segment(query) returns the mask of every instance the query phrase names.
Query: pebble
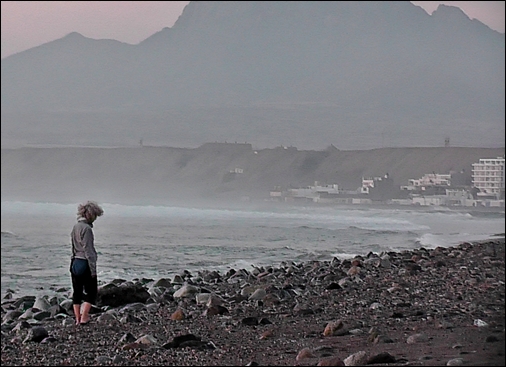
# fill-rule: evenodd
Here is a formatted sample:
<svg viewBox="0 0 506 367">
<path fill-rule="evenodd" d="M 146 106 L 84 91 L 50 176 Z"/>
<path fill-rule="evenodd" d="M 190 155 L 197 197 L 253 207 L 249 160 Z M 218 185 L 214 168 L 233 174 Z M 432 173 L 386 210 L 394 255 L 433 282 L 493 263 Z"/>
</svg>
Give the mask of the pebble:
<svg viewBox="0 0 506 367">
<path fill-rule="evenodd" d="M 305 263 L 285 262 L 276 267 L 256 267 L 252 270 L 235 269 L 223 274 L 212 270 L 191 274 L 186 272 L 172 279 L 124 281 L 119 279 L 110 283 L 117 287 L 143 289 L 142 303 L 133 299 L 115 300 L 115 306 L 97 305 L 92 311 L 90 324 L 76 326 L 68 298 L 61 294 L 58 299 L 27 297 L 16 298 L 11 290 L 2 300 L 2 366 L 29 365 L 139 365 L 288 365 L 308 363 L 321 366 L 358 365 L 374 363 L 470 365 L 486 361 L 502 365 L 505 357 L 498 352 L 504 343 L 504 239 L 456 245 L 450 248 L 420 249 L 367 255 L 348 260 L 314 261 Z M 49 311 L 57 301 L 61 309 L 56 314 Z M 50 307 L 45 311 L 34 307 L 36 303 L 43 308 Z M 457 356 L 450 359 L 441 359 L 449 355 Z"/>
</svg>

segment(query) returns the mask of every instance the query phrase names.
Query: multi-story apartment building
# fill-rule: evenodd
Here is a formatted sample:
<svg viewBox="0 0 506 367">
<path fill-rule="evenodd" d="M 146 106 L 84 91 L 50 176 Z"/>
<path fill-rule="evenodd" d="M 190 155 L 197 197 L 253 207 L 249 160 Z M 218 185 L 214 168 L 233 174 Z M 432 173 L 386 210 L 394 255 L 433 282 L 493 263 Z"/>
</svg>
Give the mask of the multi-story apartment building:
<svg viewBox="0 0 506 367">
<path fill-rule="evenodd" d="M 505 182 L 505 157 L 489 158 L 480 159 L 478 163 L 472 163 L 472 185 L 480 190 L 479 195 L 493 195 L 498 199 L 504 198 Z"/>
</svg>

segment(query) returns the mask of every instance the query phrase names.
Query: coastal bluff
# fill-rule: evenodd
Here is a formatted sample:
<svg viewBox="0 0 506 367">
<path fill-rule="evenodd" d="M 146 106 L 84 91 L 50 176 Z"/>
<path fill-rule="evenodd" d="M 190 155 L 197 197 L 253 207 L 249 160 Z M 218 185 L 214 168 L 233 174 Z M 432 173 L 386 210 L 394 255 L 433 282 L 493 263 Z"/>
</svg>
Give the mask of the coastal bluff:
<svg viewBox="0 0 506 367">
<path fill-rule="evenodd" d="M 73 202 L 91 198 L 98 201 L 137 204 L 188 204 L 206 201 L 233 201 L 264 199 L 269 197 L 269 192 L 276 187 L 288 188 L 305 187 L 317 181 L 323 184 L 338 184 L 341 189 L 354 190 L 360 186 L 362 177 L 382 177 L 387 173 L 396 185 L 406 185 L 411 178 L 418 178 L 428 173 L 461 173 L 465 181 L 471 183 L 472 165 L 482 158 L 494 158 L 505 155 L 505 148 L 441 147 L 386 148 L 366 150 L 340 150 L 332 145 L 323 151 L 307 150 L 281 146 L 274 148 L 256 150 L 250 143 L 208 143 L 196 148 L 181 148 L 158 146 L 118 147 L 26 147 L 1 150 L 1 190 L 2 200 Z"/>
</svg>

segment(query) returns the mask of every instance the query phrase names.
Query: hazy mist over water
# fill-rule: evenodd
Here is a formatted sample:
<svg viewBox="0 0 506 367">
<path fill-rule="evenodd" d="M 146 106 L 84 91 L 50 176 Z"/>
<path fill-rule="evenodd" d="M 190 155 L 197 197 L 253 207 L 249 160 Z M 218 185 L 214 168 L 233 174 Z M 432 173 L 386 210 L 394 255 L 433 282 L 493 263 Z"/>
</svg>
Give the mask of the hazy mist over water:
<svg viewBox="0 0 506 367">
<path fill-rule="evenodd" d="M 422 247 L 452 246 L 464 241 L 480 240 L 504 232 L 504 211 L 480 216 L 450 210 L 335 207 L 301 206 L 289 206 L 258 209 L 241 209 L 156 206 L 133 206 L 104 203 L 104 215 L 95 222 L 94 229 L 98 254 L 99 281 L 107 282 L 117 278 L 127 279 L 171 277 L 185 270 L 195 273 L 203 269 L 214 269 L 225 272 L 231 268 L 252 270 L 252 266 L 278 265 L 282 261 L 330 260 L 334 257 L 347 258 L 357 254 L 365 255 L 369 252 L 398 251 Z M 51 294 L 60 287 L 69 289 L 70 232 L 75 221 L 76 205 L 67 204 L 16 202 L 2 202 L 2 295 L 9 287 L 19 294 Z"/>
</svg>

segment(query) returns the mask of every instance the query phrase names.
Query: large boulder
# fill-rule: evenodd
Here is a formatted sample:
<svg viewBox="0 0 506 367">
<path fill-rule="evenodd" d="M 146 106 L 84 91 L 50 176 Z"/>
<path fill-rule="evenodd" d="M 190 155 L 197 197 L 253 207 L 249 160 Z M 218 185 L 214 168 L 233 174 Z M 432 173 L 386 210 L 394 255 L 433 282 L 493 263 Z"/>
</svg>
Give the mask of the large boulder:
<svg viewBox="0 0 506 367">
<path fill-rule="evenodd" d="M 128 304 L 137 302 L 144 303 L 149 299 L 150 295 L 145 287 L 139 284 L 128 283 L 124 283 L 119 285 L 109 284 L 99 287 L 97 297 L 96 305 L 100 307 L 104 306 L 117 307 Z"/>
</svg>

